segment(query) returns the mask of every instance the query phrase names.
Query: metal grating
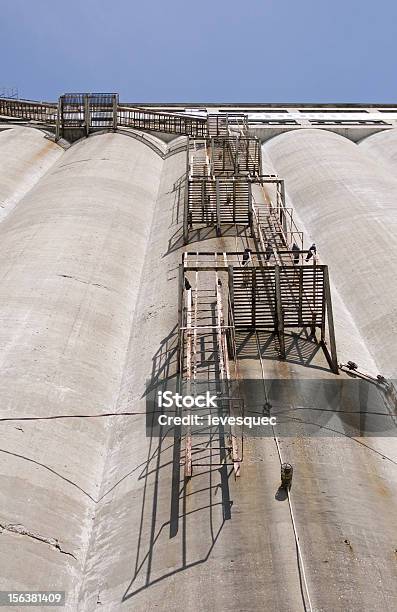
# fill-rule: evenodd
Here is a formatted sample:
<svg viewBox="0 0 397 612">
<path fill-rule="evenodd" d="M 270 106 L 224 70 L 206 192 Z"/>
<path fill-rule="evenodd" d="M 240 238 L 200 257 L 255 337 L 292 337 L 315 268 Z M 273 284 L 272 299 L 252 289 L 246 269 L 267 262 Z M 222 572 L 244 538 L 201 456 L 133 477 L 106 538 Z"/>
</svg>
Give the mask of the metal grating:
<svg viewBox="0 0 397 612">
<path fill-rule="evenodd" d="M 324 265 L 303 265 L 301 266 L 279 266 L 280 282 L 280 303 L 283 319 L 284 328 L 321 327 L 325 325 L 326 310 L 324 284 Z M 276 266 L 266 267 L 233 267 L 233 306 L 235 328 L 274 329 L 277 321 L 276 286 Z"/>
<path fill-rule="evenodd" d="M 239 224 L 249 226 L 251 219 L 251 184 L 246 181 L 230 178 L 207 178 L 191 178 L 188 182 L 188 208 L 189 226 L 200 225 Z"/>
</svg>

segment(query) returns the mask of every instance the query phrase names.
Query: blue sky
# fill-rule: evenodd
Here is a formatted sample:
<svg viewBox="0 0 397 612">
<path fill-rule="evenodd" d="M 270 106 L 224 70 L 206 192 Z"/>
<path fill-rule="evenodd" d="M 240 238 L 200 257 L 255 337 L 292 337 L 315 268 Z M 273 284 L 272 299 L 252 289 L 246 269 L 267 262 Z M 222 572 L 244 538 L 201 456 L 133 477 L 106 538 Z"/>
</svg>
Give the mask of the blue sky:
<svg viewBox="0 0 397 612">
<path fill-rule="evenodd" d="M 396 66 L 397 4 L 396 0 L 334 0 L 258 1 L 192 0 L 148 1 L 142 0 L 11 0 L 0 0 L 0 35 L 1 57 L 0 86 L 18 86 L 21 98 L 53 100 L 66 91 L 117 91 L 121 100 L 136 102 L 312 102 L 397 102 Z"/>
</svg>

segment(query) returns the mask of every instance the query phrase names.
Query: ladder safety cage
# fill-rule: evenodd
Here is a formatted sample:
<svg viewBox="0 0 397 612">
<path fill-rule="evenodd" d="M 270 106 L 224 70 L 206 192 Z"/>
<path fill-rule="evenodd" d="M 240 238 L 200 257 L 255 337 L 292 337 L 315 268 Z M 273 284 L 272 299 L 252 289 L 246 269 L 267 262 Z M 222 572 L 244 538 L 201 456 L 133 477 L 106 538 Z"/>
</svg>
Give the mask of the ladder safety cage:
<svg viewBox="0 0 397 612">
<path fill-rule="evenodd" d="M 178 367 L 182 388 L 192 394 L 200 390 L 201 383 L 219 396 L 218 408 L 205 408 L 201 415 L 213 414 L 217 416 L 240 415 L 244 412 L 242 402 L 235 394 L 235 385 L 232 380 L 234 355 L 232 325 L 229 316 L 230 295 L 228 295 L 227 268 L 223 253 L 223 268 L 217 272 L 216 261 L 212 259 L 212 265 L 206 269 L 201 268 L 200 261 L 201 255 L 197 253 L 193 262 L 185 253 L 179 271 L 179 300 L 178 316 L 179 324 Z M 194 466 L 205 466 L 224 465 L 230 461 L 233 465 L 235 475 L 239 476 L 242 457 L 242 428 L 239 434 L 234 426 L 227 424 L 196 429 L 188 426 L 184 429 L 181 460 L 186 478 L 190 478 Z"/>
</svg>

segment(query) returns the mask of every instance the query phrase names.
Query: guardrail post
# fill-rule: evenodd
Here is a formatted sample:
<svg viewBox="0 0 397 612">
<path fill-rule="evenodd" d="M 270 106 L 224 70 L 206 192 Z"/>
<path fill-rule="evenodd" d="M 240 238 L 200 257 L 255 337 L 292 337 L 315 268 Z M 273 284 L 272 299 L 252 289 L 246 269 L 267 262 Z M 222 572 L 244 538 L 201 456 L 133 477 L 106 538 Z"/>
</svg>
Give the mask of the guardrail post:
<svg viewBox="0 0 397 612">
<path fill-rule="evenodd" d="M 235 343 L 233 330 L 234 322 L 234 285 L 233 266 L 228 265 L 228 283 L 229 305 L 227 323 L 228 327 L 227 332 L 229 358 L 234 359 L 236 358 Z"/>
<path fill-rule="evenodd" d="M 237 198 L 236 189 L 236 182 L 233 177 L 232 183 L 233 187 L 232 189 L 233 209 L 233 223 L 236 224 L 236 196 Z"/>
<path fill-rule="evenodd" d="M 189 239 L 189 175 L 186 171 L 185 187 L 184 198 L 184 203 L 183 226 L 183 238 L 184 244 L 187 244 Z"/>
<path fill-rule="evenodd" d="M 303 288 L 304 282 L 304 277 L 303 279 L 304 271 L 303 266 L 299 266 L 301 267 L 298 267 L 299 281 L 299 291 L 298 312 L 298 323 L 303 326 L 303 302 L 304 286 Z"/>
<path fill-rule="evenodd" d="M 57 110 L 56 123 L 56 127 L 55 140 L 58 141 L 61 137 L 61 131 L 62 111 L 62 99 L 60 96 L 58 99 Z"/>
<path fill-rule="evenodd" d="M 113 96 L 113 129 L 116 133 L 117 130 L 118 124 L 118 96 L 117 94 Z"/>
<path fill-rule="evenodd" d="M 248 268 L 248 263 L 247 266 L 246 273 L 248 279 L 248 270 L 252 271 L 251 272 L 252 287 L 251 288 L 251 313 L 252 317 L 251 320 L 253 329 L 257 328 L 256 327 L 256 267 Z"/>
<path fill-rule="evenodd" d="M 282 304 L 281 297 L 280 270 L 280 266 L 276 264 L 275 267 L 275 291 L 276 311 L 276 315 L 277 331 L 279 340 L 280 348 L 280 358 L 285 359 L 286 355 L 285 350 L 284 325 Z"/>
<path fill-rule="evenodd" d="M 84 99 L 83 97 L 84 103 L 84 117 L 85 129 L 86 137 L 88 137 L 90 128 L 90 109 L 89 98 L 89 94 L 84 94 Z"/>
<path fill-rule="evenodd" d="M 252 236 L 254 236 L 253 217 L 253 208 L 252 187 L 252 183 L 250 180 L 248 183 L 248 223 L 250 230 Z"/>
<path fill-rule="evenodd" d="M 216 232 L 217 236 L 221 236 L 221 216 L 220 197 L 220 193 L 219 180 L 217 177 L 216 182 Z"/>
<path fill-rule="evenodd" d="M 332 305 L 330 286 L 329 277 L 328 266 L 324 266 L 324 292 L 326 305 L 328 324 L 328 331 L 330 344 L 331 354 L 331 367 L 333 372 L 337 375 L 339 370 L 338 365 L 335 336 Z"/>
<path fill-rule="evenodd" d="M 183 264 L 179 264 L 178 275 L 178 319 L 177 360 L 177 372 L 179 376 L 182 372 L 183 368 L 183 364 L 181 363 L 183 336 L 183 304 L 184 282 L 184 268 Z"/>
<path fill-rule="evenodd" d="M 281 206 L 285 207 L 286 206 L 285 195 L 285 183 L 283 179 L 281 179 L 280 182 L 280 192 L 281 202 Z"/>
</svg>

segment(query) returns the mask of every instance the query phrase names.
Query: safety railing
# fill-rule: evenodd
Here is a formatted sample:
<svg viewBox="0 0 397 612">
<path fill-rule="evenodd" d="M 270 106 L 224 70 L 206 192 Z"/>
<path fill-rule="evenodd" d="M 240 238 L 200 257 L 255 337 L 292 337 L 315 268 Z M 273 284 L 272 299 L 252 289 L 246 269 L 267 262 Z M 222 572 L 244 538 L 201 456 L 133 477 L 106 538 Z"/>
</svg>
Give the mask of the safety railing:
<svg viewBox="0 0 397 612">
<path fill-rule="evenodd" d="M 245 260 L 243 256 L 247 257 L 247 251 L 207 252 L 202 251 L 198 252 L 192 251 L 187 251 L 183 253 L 182 260 L 183 265 L 186 270 L 206 270 L 226 269 L 230 266 L 235 266 L 242 265 Z M 259 251 L 249 250 L 247 265 L 254 266 L 266 265 L 268 254 L 267 250 Z M 307 248 L 296 253 L 296 266 L 312 266 L 317 265 L 316 259 L 312 256 L 308 262 L 305 261 L 306 257 L 311 251 Z M 273 264 L 277 257 L 291 256 L 291 250 L 287 249 L 272 249 L 272 256 L 274 257 Z"/>
<path fill-rule="evenodd" d="M 0 98 L 0 116 L 21 119 L 38 122 L 48 125 L 60 125 L 60 131 L 65 128 L 82 128 L 127 127 L 143 130 L 157 131 L 197 137 L 204 137 L 208 134 L 206 118 L 174 113 L 163 113 L 142 108 L 118 105 L 118 94 L 102 93 L 69 93 L 61 96 L 57 104 L 40 102 Z"/>
<path fill-rule="evenodd" d="M 0 98 L 0 116 L 15 118 L 38 122 L 56 124 L 58 110 L 56 105 L 49 103 L 44 103 L 25 101 L 12 99 Z"/>
<path fill-rule="evenodd" d="M 161 113 L 132 107 L 127 107 L 119 106 L 117 110 L 117 124 L 122 127 L 132 127 L 136 129 L 165 132 L 198 137 L 204 137 L 207 133 L 207 120 L 203 118 L 184 115 Z"/>
</svg>

